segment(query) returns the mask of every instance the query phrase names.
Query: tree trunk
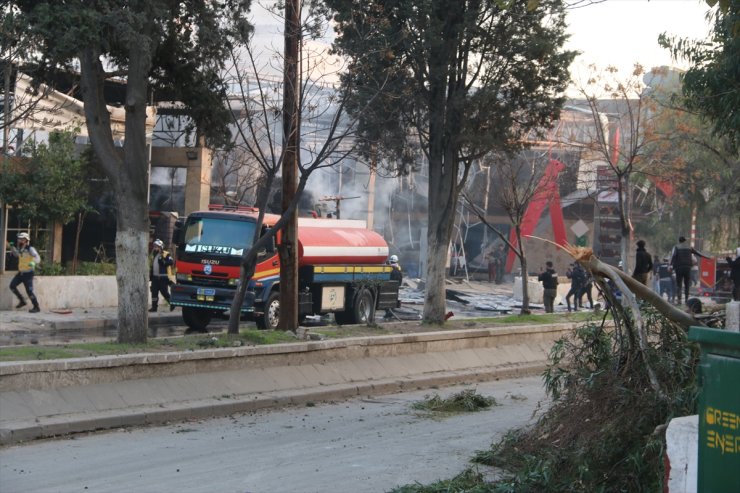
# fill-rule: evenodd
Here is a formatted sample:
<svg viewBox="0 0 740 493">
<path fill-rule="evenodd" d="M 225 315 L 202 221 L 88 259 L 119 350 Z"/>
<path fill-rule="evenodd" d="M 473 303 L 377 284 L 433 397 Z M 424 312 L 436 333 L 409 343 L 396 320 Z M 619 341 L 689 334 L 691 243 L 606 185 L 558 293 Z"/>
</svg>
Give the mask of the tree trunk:
<svg viewBox="0 0 740 493">
<path fill-rule="evenodd" d="M 148 329 L 148 315 L 147 311 L 149 294 L 148 283 L 148 262 L 147 258 L 148 240 L 148 232 L 139 230 L 133 227 L 122 227 L 118 225 L 116 236 L 116 277 L 118 289 L 118 343 L 141 343 L 146 342 Z M 128 222 L 119 215 L 118 222 Z M 124 203 L 119 200 L 119 207 L 125 207 Z"/>
<path fill-rule="evenodd" d="M 621 233 L 620 248 L 620 255 L 623 265 L 622 270 L 626 272 L 630 272 L 631 266 L 629 255 L 631 237 L 630 218 L 630 210 L 629 173 L 618 178 L 619 188 L 619 196 L 618 201 L 620 220 Z"/>
<path fill-rule="evenodd" d="M 522 307 L 520 313 L 522 315 L 530 314 L 531 312 L 529 306 L 528 281 L 528 274 L 527 261 L 521 235 L 521 228 L 518 223 L 515 227 L 517 242 L 519 252 L 518 252 L 521 268 L 522 290 Z"/>
<path fill-rule="evenodd" d="M 126 92 L 126 112 L 124 154 L 123 161 L 114 145 L 110 123 L 110 116 L 106 106 L 103 92 L 105 73 L 97 52 L 90 47 L 80 55 L 83 95 L 86 121 L 91 142 L 105 173 L 109 178 L 114 191 L 117 204 L 116 262 L 116 276 L 118 288 L 118 341 L 122 343 L 141 343 L 146 341 L 148 328 L 148 274 L 147 270 L 148 232 L 148 213 L 147 192 L 148 158 L 146 151 L 146 95 L 150 60 L 145 53 L 145 48 L 132 41 Z"/>
<path fill-rule="evenodd" d="M 78 213 L 78 218 L 76 230 L 74 248 L 72 266 L 72 275 L 76 275 L 77 271 L 78 263 L 79 245 L 79 241 L 81 232 L 83 225 L 84 219 L 87 213 L 85 212 Z"/>
<path fill-rule="evenodd" d="M 430 158 L 430 171 L 428 201 L 435 206 L 428 208 L 428 226 L 427 237 L 428 249 L 427 278 L 423 316 L 425 322 L 438 324 L 443 323 L 446 312 L 446 298 L 445 293 L 446 271 L 445 266 L 457 204 L 455 191 L 457 175 L 456 171 L 457 167 L 446 162 L 444 167 L 440 158 L 434 166 Z M 433 165 L 436 171 L 432 171 Z"/>
<path fill-rule="evenodd" d="M 427 279 L 423 317 L 424 322 L 439 324 L 444 322 L 446 310 L 445 283 L 446 278 L 445 265 L 456 211 L 458 191 L 457 187 L 459 164 L 455 143 L 459 127 L 459 108 L 454 108 L 458 89 L 453 86 L 456 55 L 454 37 L 459 35 L 449 17 L 440 12 L 435 21 L 440 23 L 439 28 L 442 36 L 433 40 L 430 50 L 428 104 L 429 114 L 429 127 L 428 154 L 429 158 L 428 213 L 428 227 L 427 236 L 428 248 Z"/>
</svg>

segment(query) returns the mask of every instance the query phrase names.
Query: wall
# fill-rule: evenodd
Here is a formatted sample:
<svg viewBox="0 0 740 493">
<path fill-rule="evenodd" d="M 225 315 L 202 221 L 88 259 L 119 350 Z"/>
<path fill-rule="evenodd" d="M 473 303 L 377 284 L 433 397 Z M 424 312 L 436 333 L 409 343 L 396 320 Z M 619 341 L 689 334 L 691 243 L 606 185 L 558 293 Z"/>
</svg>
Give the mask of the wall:
<svg viewBox="0 0 740 493">
<path fill-rule="evenodd" d="M 697 489 L 698 467 L 698 415 L 671 419 L 666 431 L 666 480 L 665 491 L 669 493 L 696 493 Z"/>
<path fill-rule="evenodd" d="M 34 276 L 34 290 L 39 301 L 41 308 L 45 311 L 84 307 L 93 308 L 117 306 L 117 286 L 115 276 Z M 11 310 L 18 300 L 9 289 L 9 285 L 15 273 L 11 272 L 0 275 L 0 310 Z M 25 288 L 21 285 L 18 289 L 26 299 Z"/>
</svg>

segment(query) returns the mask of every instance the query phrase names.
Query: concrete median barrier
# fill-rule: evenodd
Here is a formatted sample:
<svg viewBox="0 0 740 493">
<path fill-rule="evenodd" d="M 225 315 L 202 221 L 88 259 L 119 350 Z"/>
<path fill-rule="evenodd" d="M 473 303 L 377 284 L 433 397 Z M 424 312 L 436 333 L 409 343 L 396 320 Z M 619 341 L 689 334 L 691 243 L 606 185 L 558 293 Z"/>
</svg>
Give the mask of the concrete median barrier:
<svg viewBox="0 0 740 493">
<path fill-rule="evenodd" d="M 123 426 L 141 425 L 222 415 L 284 405 L 385 393 L 459 383 L 536 374 L 544 370 L 552 341 L 570 333 L 574 324 L 560 324 L 552 326 L 520 326 L 367 337 L 173 353 L 156 353 L 61 360 L 0 363 L 0 445 L 38 438 Z"/>
</svg>

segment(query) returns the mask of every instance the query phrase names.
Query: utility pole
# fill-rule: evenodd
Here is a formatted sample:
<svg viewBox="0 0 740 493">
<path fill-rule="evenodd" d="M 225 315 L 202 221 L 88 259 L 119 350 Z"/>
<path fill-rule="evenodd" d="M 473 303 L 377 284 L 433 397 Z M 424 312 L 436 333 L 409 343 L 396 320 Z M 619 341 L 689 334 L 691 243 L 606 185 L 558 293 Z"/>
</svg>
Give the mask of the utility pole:
<svg viewBox="0 0 740 493">
<path fill-rule="evenodd" d="M 341 219 L 340 204 L 342 200 L 361 198 L 360 196 L 349 197 L 345 197 L 340 195 L 341 196 L 329 196 L 321 198 L 320 201 L 331 201 L 335 202 L 335 208 L 336 219 Z"/>
<path fill-rule="evenodd" d="M 372 230 L 374 226 L 375 189 L 377 158 L 377 144 L 373 144 L 372 149 L 372 153 L 370 169 L 370 176 L 368 190 L 368 203 L 367 226 L 368 229 Z"/>
<path fill-rule="evenodd" d="M 283 152 L 282 175 L 282 209 L 283 213 L 287 210 L 295 195 L 297 184 L 299 141 L 299 94 L 300 86 L 298 65 L 299 61 L 300 29 L 300 0 L 286 0 L 285 5 L 283 108 Z M 298 279 L 297 238 L 297 212 L 295 208 L 282 231 L 282 241 L 278 248 L 281 265 L 280 274 L 280 305 L 279 326 L 281 330 L 295 331 L 298 326 Z"/>
</svg>

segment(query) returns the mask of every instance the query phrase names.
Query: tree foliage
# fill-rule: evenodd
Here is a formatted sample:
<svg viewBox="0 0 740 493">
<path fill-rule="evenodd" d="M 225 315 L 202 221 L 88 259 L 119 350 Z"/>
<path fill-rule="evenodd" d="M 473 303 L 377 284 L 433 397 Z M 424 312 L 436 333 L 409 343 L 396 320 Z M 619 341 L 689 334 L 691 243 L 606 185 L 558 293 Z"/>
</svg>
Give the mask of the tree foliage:
<svg viewBox="0 0 740 493">
<path fill-rule="evenodd" d="M 740 0 L 722 0 L 719 8 L 713 11 L 709 17 L 714 22 L 710 40 L 693 40 L 662 34 L 659 39 L 662 46 L 669 49 L 674 58 L 686 60 L 691 66 L 683 76 L 683 94 L 689 109 L 698 112 L 712 122 L 714 136 L 727 138 L 733 149 L 737 151 L 740 141 L 740 114 L 737 110 L 740 105 L 740 74 L 737 69 L 740 65 Z M 709 4 L 713 5 L 717 2 L 712 0 Z"/>
<path fill-rule="evenodd" d="M 740 209 L 740 157 L 734 152 L 728 139 L 715 136 L 711 125 L 695 113 L 687 109 L 679 95 L 681 88 L 678 82 L 669 81 L 652 93 L 654 116 L 649 130 L 648 143 L 645 150 L 645 162 L 649 163 L 645 173 L 669 184 L 673 193 L 663 201 L 652 215 L 648 217 L 645 224 L 637 226 L 645 235 L 654 239 L 653 244 L 661 245 L 664 252 L 668 252 L 678 236 L 689 230 L 692 208 L 697 212 L 698 236 L 708 241 L 701 248 L 711 251 L 731 250 L 736 245 L 740 232 L 740 223 L 735 215 L 727 212 Z"/>
<path fill-rule="evenodd" d="M 56 221 L 65 224 L 73 220 L 76 214 L 86 206 L 88 185 L 88 170 L 90 163 L 76 152 L 73 133 L 67 132 L 56 132 L 49 135 L 49 144 L 30 141 L 26 144 L 25 153 L 31 155 L 26 162 L 22 162 L 14 169 L 5 169 L 0 176 L 0 201 L 18 208 L 20 216 L 36 223 L 48 224 Z"/>
<path fill-rule="evenodd" d="M 342 83 L 355 89 L 348 107 L 350 112 L 369 107 L 360 119 L 359 130 L 367 154 L 374 153 L 401 163 L 401 173 L 414 158 L 414 149 L 421 149 L 429 163 L 429 199 L 428 235 L 429 256 L 424 319 L 430 322 L 442 322 L 444 314 L 444 266 L 458 197 L 473 161 L 493 150 L 511 150 L 521 147 L 524 133 L 534 128 L 546 128 L 556 119 L 564 99 L 560 96 L 569 78 L 567 69 L 575 54 L 561 49 L 566 39 L 563 3 L 559 0 L 501 2 L 473 0 L 435 0 L 421 3 L 409 0 L 387 1 L 328 0 L 326 4 L 333 10 L 337 36 L 334 49 L 350 61 Z"/>
<path fill-rule="evenodd" d="M 149 241 L 148 205 L 147 107 L 156 92 L 159 99 L 176 101 L 190 117 L 204 141 L 213 145 L 224 144 L 230 140 L 228 129 L 229 115 L 224 103 L 225 87 L 220 74 L 232 46 L 247 36 L 251 28 L 243 15 L 249 7 L 249 0 L 94 0 L 83 2 L 62 2 L 47 0 L 5 0 L 2 8 L 16 8 L 29 33 L 37 40 L 36 50 L 29 54 L 29 64 L 35 65 L 34 78 L 51 81 L 59 71 L 74 72 L 78 68 L 87 128 L 91 143 L 116 197 L 116 248 L 118 295 L 118 342 L 142 342 L 146 340 L 148 322 L 146 257 Z M 106 90 L 106 80 L 116 77 L 125 83 L 125 138 L 122 155 L 115 144 Z"/>
<path fill-rule="evenodd" d="M 151 93 L 184 105 L 183 111 L 189 115 L 200 132 L 212 145 L 227 144 L 230 136 L 228 130 L 229 114 L 224 102 L 225 91 L 221 71 L 229 54 L 228 48 L 249 34 L 251 27 L 243 15 L 249 8 L 249 0 L 207 0 L 151 1 L 95 0 L 70 5 L 65 2 L 26 0 L 4 2 L 14 4 L 22 11 L 27 32 L 37 40 L 36 51 L 28 53 L 27 64 L 36 68 L 34 75 L 39 79 L 53 80 L 54 73 L 60 70 L 75 70 L 80 53 L 88 48 L 105 57 L 104 65 L 110 73 L 102 76 L 118 76 L 125 79 L 129 76 L 132 43 L 137 43 L 144 53 L 145 62 L 148 69 L 145 73 Z"/>
</svg>

